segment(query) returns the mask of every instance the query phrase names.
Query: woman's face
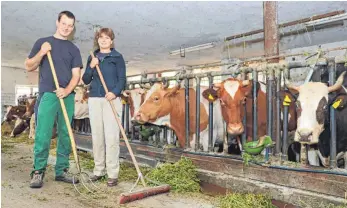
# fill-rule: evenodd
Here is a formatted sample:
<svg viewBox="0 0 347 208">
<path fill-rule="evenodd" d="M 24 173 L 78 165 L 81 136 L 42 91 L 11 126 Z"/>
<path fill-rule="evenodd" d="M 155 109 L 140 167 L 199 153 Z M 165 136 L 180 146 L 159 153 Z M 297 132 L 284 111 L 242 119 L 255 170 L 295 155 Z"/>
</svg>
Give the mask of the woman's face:
<svg viewBox="0 0 347 208">
<path fill-rule="evenodd" d="M 111 46 L 113 42 L 110 37 L 103 33 L 102 33 L 98 39 L 98 42 L 100 49 L 107 49 L 111 48 Z"/>
</svg>

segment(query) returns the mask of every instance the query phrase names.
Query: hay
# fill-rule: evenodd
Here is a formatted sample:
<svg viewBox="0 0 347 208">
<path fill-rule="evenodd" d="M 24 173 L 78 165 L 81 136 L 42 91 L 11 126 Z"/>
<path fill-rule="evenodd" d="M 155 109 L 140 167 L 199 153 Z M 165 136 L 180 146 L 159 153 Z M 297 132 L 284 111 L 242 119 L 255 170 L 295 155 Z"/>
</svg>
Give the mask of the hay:
<svg viewBox="0 0 347 208">
<path fill-rule="evenodd" d="M 230 193 L 224 196 L 217 197 L 216 203 L 217 207 L 224 208 L 255 208 L 253 207 L 262 208 L 274 208 L 277 206 L 272 205 L 272 201 L 270 197 L 265 195 L 259 194 L 255 194 L 247 193 L 249 194 L 235 193 Z"/>
<path fill-rule="evenodd" d="M 15 123 L 15 121 L 11 121 L 10 123 L 6 122 L 4 122 L 1 126 L 1 135 L 4 136 L 9 136 L 11 133 L 14 127 Z"/>
<path fill-rule="evenodd" d="M 147 177 L 152 180 L 161 183 L 165 183 L 171 186 L 172 191 L 179 193 L 192 192 L 200 192 L 200 183 L 199 185 L 200 180 L 198 179 L 196 167 L 191 160 L 183 156 L 179 161 L 173 164 L 166 163 L 153 170 L 149 173 Z M 150 184 L 153 185 L 158 185 L 156 184 Z"/>
</svg>

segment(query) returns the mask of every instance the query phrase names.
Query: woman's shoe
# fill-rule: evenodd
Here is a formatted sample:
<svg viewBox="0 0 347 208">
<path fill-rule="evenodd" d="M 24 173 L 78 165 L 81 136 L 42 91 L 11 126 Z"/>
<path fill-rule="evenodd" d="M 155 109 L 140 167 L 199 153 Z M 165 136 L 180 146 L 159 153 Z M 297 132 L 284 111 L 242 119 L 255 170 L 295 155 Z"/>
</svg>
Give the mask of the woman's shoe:
<svg viewBox="0 0 347 208">
<path fill-rule="evenodd" d="M 116 186 L 118 183 L 118 179 L 117 178 L 113 179 L 114 178 L 108 178 L 107 182 L 107 186 L 112 187 L 112 186 Z"/>
</svg>

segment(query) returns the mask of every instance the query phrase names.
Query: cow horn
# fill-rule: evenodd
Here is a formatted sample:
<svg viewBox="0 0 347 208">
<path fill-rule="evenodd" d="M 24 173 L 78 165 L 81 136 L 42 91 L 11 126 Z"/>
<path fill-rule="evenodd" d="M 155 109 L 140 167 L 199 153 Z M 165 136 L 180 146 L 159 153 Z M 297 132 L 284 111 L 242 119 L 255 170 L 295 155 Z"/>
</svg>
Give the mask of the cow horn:
<svg viewBox="0 0 347 208">
<path fill-rule="evenodd" d="M 213 88 L 221 88 L 222 86 L 222 84 L 220 83 L 214 83 L 213 86 Z"/>
<path fill-rule="evenodd" d="M 243 88 L 244 87 L 249 85 L 250 83 L 250 81 L 248 80 L 243 80 L 242 83 Z"/>
<path fill-rule="evenodd" d="M 140 87 L 146 89 L 150 89 L 151 87 L 152 86 L 147 86 L 147 84 L 140 84 Z"/>
<path fill-rule="evenodd" d="M 341 74 L 334 85 L 329 87 L 328 86 L 328 91 L 331 92 L 333 92 L 341 88 L 343 83 L 345 73 L 347 72 L 345 71 L 342 73 Z"/>
<path fill-rule="evenodd" d="M 128 90 L 124 90 L 122 94 L 124 95 L 122 96 L 128 97 L 130 95 L 130 91 Z"/>
</svg>

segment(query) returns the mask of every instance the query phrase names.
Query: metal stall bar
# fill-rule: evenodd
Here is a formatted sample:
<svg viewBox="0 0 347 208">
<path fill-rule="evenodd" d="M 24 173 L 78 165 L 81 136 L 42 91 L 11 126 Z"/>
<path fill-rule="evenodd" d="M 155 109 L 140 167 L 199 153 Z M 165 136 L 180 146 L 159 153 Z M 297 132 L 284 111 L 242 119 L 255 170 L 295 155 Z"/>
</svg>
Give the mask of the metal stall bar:
<svg viewBox="0 0 347 208">
<path fill-rule="evenodd" d="M 279 93 L 281 89 L 281 71 L 279 70 L 275 72 L 276 74 L 276 133 L 275 144 L 276 142 L 275 150 L 275 154 L 279 154 L 281 150 L 281 145 L 280 141 L 281 135 L 281 107 Z"/>
<path fill-rule="evenodd" d="M 283 105 L 284 105 L 283 114 L 283 134 L 282 151 L 282 160 L 287 160 L 288 144 L 287 146 L 288 140 L 288 117 L 289 107 L 290 103 L 286 103 L 284 100 Z M 286 85 L 285 88 L 286 89 L 287 89 Z"/>
<path fill-rule="evenodd" d="M 273 138 L 273 87 L 274 75 L 273 70 L 274 69 L 270 68 L 268 70 L 268 79 L 267 83 L 268 87 L 268 93 L 267 91 L 268 97 L 267 95 L 268 100 L 267 101 L 268 109 L 268 113 L 267 120 L 268 118 L 267 125 L 267 135 L 271 137 L 269 138 Z"/>
<path fill-rule="evenodd" d="M 185 78 L 185 110 L 185 138 L 186 142 L 185 147 L 188 148 L 190 147 L 189 130 L 190 124 L 189 126 L 190 121 L 189 114 L 189 79 L 187 78 Z"/>
<path fill-rule="evenodd" d="M 255 69 L 252 74 L 253 82 L 253 106 L 252 110 L 253 120 L 253 132 L 252 137 L 253 135 L 253 141 L 255 141 L 257 140 L 258 130 L 257 132 L 258 120 L 257 103 L 257 87 L 258 77 L 258 73 Z"/>
<path fill-rule="evenodd" d="M 213 152 L 214 147 L 213 140 L 213 104 L 211 101 L 209 104 L 209 135 L 208 150 L 211 152 Z M 209 88 L 213 88 L 213 77 L 210 72 L 208 75 L 209 84 Z"/>
<path fill-rule="evenodd" d="M 200 85 L 201 79 L 198 77 L 196 77 L 196 123 L 196 136 L 195 151 L 198 151 L 200 146 Z"/>
<path fill-rule="evenodd" d="M 242 135 L 241 140 L 242 145 L 244 145 L 246 143 L 247 137 L 247 102 L 245 102 L 244 107 L 244 113 L 243 120 L 242 122 L 244 127 L 244 131 Z M 244 80 L 248 79 L 247 78 L 247 74 L 246 73 L 242 73 L 241 75 L 241 79 Z"/>
<path fill-rule="evenodd" d="M 336 127 L 335 110 L 332 105 L 331 107 L 330 105 L 330 127 L 331 131 L 330 150 L 330 167 L 332 168 L 336 168 L 337 165 L 336 156 L 337 149 L 336 144 Z M 329 81 L 329 86 L 330 86 L 334 85 L 336 80 L 335 75 L 335 61 L 329 61 L 328 63 Z"/>
</svg>

